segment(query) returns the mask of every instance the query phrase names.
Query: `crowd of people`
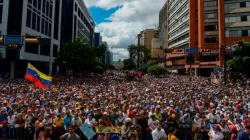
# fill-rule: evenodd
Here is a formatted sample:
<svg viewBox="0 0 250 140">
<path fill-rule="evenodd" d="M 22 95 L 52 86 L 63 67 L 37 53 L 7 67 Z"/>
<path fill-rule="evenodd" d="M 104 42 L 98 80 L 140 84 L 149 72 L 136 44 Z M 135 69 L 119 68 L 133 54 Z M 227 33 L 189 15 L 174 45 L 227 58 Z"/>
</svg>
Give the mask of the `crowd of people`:
<svg viewBox="0 0 250 140">
<path fill-rule="evenodd" d="M 227 86 L 217 84 L 213 84 L 209 78 L 199 77 L 193 77 L 190 82 L 189 76 L 171 75 L 159 78 L 152 76 L 139 74 L 138 78 L 132 81 L 125 78 L 127 72 L 109 71 L 103 74 L 80 75 L 76 76 L 53 77 L 53 83 L 49 89 L 40 89 L 28 82 L 22 79 L 0 79 L 0 100 L 1 104 L 0 125 L 0 132 L 1 138 L 9 139 L 42 140 L 70 140 L 87 139 L 85 135 L 79 128 L 86 123 L 95 131 L 97 127 L 108 126 L 112 129 L 120 128 L 120 139 L 128 140 L 217 140 L 249 140 L 250 128 L 250 87 L 246 84 L 228 83 Z M 108 131 L 104 133 L 100 133 L 92 139 L 108 140 L 112 139 Z"/>
</svg>

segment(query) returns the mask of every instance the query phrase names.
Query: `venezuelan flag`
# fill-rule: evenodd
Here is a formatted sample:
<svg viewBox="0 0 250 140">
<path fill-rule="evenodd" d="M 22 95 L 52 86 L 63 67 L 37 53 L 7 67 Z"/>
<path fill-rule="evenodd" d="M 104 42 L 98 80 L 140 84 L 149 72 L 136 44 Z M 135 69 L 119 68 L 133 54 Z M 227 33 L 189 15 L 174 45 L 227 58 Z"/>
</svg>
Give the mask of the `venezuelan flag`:
<svg viewBox="0 0 250 140">
<path fill-rule="evenodd" d="M 36 69 L 34 66 L 29 63 L 28 64 L 28 65 L 25 76 L 25 79 L 31 82 L 35 85 L 40 88 L 49 88 L 50 84 L 51 80 L 52 82 L 52 77 L 50 76 L 48 76 L 45 74 Z"/>
</svg>

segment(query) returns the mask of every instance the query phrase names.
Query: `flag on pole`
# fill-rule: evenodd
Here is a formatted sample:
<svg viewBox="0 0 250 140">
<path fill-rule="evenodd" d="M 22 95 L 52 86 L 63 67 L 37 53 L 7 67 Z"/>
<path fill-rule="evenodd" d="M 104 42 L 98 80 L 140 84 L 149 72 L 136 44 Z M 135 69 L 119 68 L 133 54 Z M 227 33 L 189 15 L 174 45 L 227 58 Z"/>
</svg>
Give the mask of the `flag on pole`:
<svg viewBox="0 0 250 140">
<path fill-rule="evenodd" d="M 34 66 L 29 63 L 28 64 L 28 65 L 25 76 L 25 79 L 31 82 L 35 85 L 40 88 L 49 88 L 50 84 L 52 80 L 52 77 L 45 74 L 36 69 Z"/>
</svg>

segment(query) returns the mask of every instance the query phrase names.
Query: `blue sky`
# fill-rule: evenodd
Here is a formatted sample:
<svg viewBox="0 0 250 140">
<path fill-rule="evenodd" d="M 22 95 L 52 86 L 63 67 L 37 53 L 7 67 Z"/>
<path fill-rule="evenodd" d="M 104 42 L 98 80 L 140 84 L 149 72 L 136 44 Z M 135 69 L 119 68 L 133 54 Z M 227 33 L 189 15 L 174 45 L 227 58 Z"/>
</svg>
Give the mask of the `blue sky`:
<svg viewBox="0 0 250 140">
<path fill-rule="evenodd" d="M 116 11 L 121 7 L 117 7 L 107 10 L 101 8 L 95 7 L 90 7 L 89 10 L 96 24 L 99 24 L 103 22 L 109 22 L 111 21 L 106 19 L 109 18 L 114 12 L 115 14 L 115 10 Z"/>
<path fill-rule="evenodd" d="M 113 60 L 125 59 L 129 57 L 129 54 L 127 50 L 127 47 L 132 44 L 135 44 L 137 34 L 141 31 L 145 29 L 154 29 L 158 23 L 159 12 L 162 7 L 167 0 L 84 0 L 84 1 L 90 12 L 96 24 L 95 27 L 95 31 L 100 33 L 102 37 L 102 41 L 107 42 L 109 47 L 112 48 L 113 56 Z"/>
</svg>

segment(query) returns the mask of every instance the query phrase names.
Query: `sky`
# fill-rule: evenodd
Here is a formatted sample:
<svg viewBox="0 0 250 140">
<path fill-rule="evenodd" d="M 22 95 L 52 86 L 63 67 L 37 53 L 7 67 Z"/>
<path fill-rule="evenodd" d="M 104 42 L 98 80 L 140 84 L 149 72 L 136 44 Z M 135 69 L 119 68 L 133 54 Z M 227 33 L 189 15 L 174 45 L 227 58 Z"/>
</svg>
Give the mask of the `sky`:
<svg viewBox="0 0 250 140">
<path fill-rule="evenodd" d="M 124 59 L 128 58 L 129 54 L 127 50 L 128 46 L 135 43 L 136 37 L 139 32 L 145 29 L 154 29 L 158 26 L 158 22 L 159 12 L 161 8 L 164 4 L 166 0 L 84 0 L 84 1 L 88 8 L 96 24 L 95 31 L 101 33 L 102 39 L 108 43 L 109 47 L 112 47 L 111 51 L 113 52 L 113 58 L 115 62 L 120 59 Z"/>
</svg>

